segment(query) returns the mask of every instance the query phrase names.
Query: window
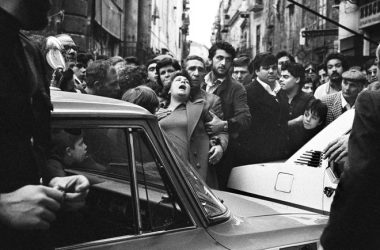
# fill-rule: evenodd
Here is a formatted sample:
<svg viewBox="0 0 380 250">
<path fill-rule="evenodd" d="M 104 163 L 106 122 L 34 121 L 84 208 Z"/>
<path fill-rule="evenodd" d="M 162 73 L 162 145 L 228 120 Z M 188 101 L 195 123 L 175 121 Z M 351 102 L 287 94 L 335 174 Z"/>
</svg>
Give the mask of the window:
<svg viewBox="0 0 380 250">
<path fill-rule="evenodd" d="M 130 238 L 141 234 L 187 227 L 194 225 L 188 213 L 183 207 L 151 142 L 143 129 L 139 128 L 117 128 L 111 127 L 91 128 L 79 127 L 65 128 L 61 127 L 52 129 L 53 144 L 46 175 L 52 177 L 60 175 L 57 167 L 61 168 L 66 175 L 77 174 L 85 175 L 90 181 L 91 185 L 85 206 L 77 212 L 63 212 L 58 217 L 51 230 L 51 238 L 55 248 L 123 236 Z"/>
<path fill-rule="evenodd" d="M 179 200 L 170 184 L 166 174 L 159 160 L 154 153 L 154 151 L 148 138 L 142 129 L 133 129 L 133 143 L 134 147 L 137 172 L 138 188 L 139 194 L 140 210 L 142 221 L 142 232 L 149 232 L 165 230 L 188 226 L 192 225 L 186 213 L 177 201 Z"/>
<path fill-rule="evenodd" d="M 262 26 L 258 25 L 256 27 L 256 54 L 259 54 L 261 50 L 260 48 L 261 36 L 261 27 Z"/>
<path fill-rule="evenodd" d="M 327 0 L 319 0 L 318 10 L 318 14 L 319 13 L 324 16 L 327 16 Z M 324 29 L 326 24 L 326 20 L 322 18 L 319 17 L 318 20 L 318 29 Z"/>
</svg>

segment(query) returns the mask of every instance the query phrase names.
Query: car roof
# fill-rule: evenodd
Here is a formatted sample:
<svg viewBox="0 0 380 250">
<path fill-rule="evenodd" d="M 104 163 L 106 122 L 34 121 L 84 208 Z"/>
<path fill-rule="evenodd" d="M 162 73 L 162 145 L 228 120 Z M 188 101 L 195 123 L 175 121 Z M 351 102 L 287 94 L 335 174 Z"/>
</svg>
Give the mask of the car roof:
<svg viewBox="0 0 380 250">
<path fill-rule="evenodd" d="M 140 118 L 154 119 L 156 117 L 145 109 L 137 105 L 120 100 L 98 96 L 87 94 L 83 94 L 63 91 L 51 90 L 51 99 L 53 106 L 52 116 L 55 117 L 63 116 L 80 117 L 99 117 L 100 115 L 103 117 L 117 117 Z"/>
</svg>

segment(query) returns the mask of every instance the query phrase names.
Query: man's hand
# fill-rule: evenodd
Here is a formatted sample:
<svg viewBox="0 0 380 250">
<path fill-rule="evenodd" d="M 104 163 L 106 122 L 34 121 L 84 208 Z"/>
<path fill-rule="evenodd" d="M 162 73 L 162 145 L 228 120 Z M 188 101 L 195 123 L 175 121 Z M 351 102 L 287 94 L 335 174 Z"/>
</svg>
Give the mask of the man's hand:
<svg viewBox="0 0 380 250">
<path fill-rule="evenodd" d="M 35 186 L 29 185 L 10 193 L 0 194 L 0 221 L 10 227 L 21 230 L 34 229 L 47 229 L 50 227 L 50 223 L 56 219 L 55 213 L 60 209 L 61 205 L 60 201 L 62 200 L 63 196 L 62 192 L 52 188 L 38 185 Z"/>
<path fill-rule="evenodd" d="M 218 163 L 221 159 L 223 155 L 223 150 L 221 146 L 222 145 L 214 145 L 216 146 L 212 146 L 209 151 L 209 163 L 212 165 L 214 165 Z"/>
<path fill-rule="evenodd" d="M 172 111 L 167 109 L 160 109 L 155 113 L 157 114 L 155 114 L 158 120 L 159 121 L 164 118 L 171 114 Z"/>
<path fill-rule="evenodd" d="M 77 210 L 85 205 L 85 200 L 89 190 L 90 185 L 88 179 L 81 175 L 72 175 L 74 176 L 58 177 L 53 178 L 50 182 L 49 186 L 61 191 L 65 194 L 62 200 L 63 204 L 62 204 L 64 209 L 69 211 L 73 210 Z"/>
<path fill-rule="evenodd" d="M 208 134 L 212 134 L 219 133 L 224 131 L 224 127 L 226 126 L 227 122 L 222 120 L 216 115 L 214 113 L 210 112 L 210 113 L 213 118 L 210 122 L 205 123 L 206 131 Z"/>
<path fill-rule="evenodd" d="M 327 147 L 324 150 L 324 159 L 329 158 L 330 161 L 338 162 L 344 157 L 348 155 L 348 144 L 349 136 L 348 134 L 340 137 L 329 143 Z"/>
</svg>

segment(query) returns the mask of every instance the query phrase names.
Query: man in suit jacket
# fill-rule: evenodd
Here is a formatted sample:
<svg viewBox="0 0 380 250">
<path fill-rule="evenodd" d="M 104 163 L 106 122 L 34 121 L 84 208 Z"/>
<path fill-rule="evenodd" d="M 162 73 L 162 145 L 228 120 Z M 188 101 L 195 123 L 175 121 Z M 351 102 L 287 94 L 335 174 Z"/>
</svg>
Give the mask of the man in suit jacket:
<svg viewBox="0 0 380 250">
<path fill-rule="evenodd" d="M 358 98 L 355 110 L 355 116 L 351 134 L 349 140 L 349 168 L 345 170 L 339 184 L 332 204 L 329 222 L 322 235 L 321 242 L 325 250 L 334 249 L 380 249 L 380 214 L 379 210 L 380 206 L 380 198 L 379 200 L 380 188 L 379 182 L 380 176 L 380 132 L 379 128 L 380 124 L 380 92 L 364 91 Z"/>
<path fill-rule="evenodd" d="M 186 57 L 185 62 L 184 69 L 188 72 L 190 76 L 192 81 L 191 86 L 191 99 L 195 102 L 200 99 L 204 100 L 205 109 L 215 115 L 220 119 L 224 119 L 221 100 L 218 96 L 207 92 L 200 87 L 204 84 L 204 77 L 206 73 L 205 64 L 204 60 L 201 57 L 194 55 Z M 222 145 L 223 152 L 227 150 L 228 142 L 228 133 L 222 128 L 218 131 L 214 132 L 219 133 L 218 142 Z M 217 152 L 210 152 L 210 158 L 213 159 Z"/>
<path fill-rule="evenodd" d="M 210 133 L 222 130 L 229 132 L 229 146 L 223 157 L 221 162 L 216 166 L 218 175 L 219 184 L 221 189 L 225 189 L 232 166 L 236 164 L 232 161 L 236 158 L 233 154 L 234 146 L 237 138 L 241 132 L 249 127 L 251 117 L 247 103 L 247 97 L 245 89 L 242 85 L 232 78 L 228 73 L 232 65 L 232 62 L 236 54 L 236 52 L 232 45 L 226 42 L 217 42 L 209 49 L 209 58 L 212 63 L 212 69 L 210 73 L 205 76 L 205 84 L 203 87 L 208 93 L 212 93 L 220 97 L 225 120 L 220 120 L 217 116 L 210 122 L 205 125 Z"/>
<path fill-rule="evenodd" d="M 326 120 L 326 126 L 333 121 L 338 117 L 344 112 L 349 109 L 353 108 L 358 95 L 363 89 L 366 79 L 365 75 L 357 69 L 353 68 L 342 74 L 343 81 L 341 86 L 342 90 L 336 93 L 325 96 L 321 98 L 321 101 L 327 105 L 328 109 Z"/>
<path fill-rule="evenodd" d="M 240 135 L 239 156 L 239 164 L 249 164 L 276 160 L 284 158 L 286 155 L 285 145 L 286 147 L 287 111 L 286 103 L 280 102 L 276 96 L 277 92 L 280 88 L 277 82 L 277 60 L 272 54 L 262 54 L 256 56 L 254 60 L 254 69 L 257 76 L 255 80 L 247 88 L 248 105 L 252 116 L 252 122 L 250 128 Z"/>
</svg>

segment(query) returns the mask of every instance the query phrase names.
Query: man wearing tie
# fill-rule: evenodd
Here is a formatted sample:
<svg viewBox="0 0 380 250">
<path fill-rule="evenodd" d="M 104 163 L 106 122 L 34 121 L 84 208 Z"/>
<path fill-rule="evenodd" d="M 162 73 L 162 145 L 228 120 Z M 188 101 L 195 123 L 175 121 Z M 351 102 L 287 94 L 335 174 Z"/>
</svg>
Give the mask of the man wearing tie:
<svg viewBox="0 0 380 250">
<path fill-rule="evenodd" d="M 344 112 L 348 110 L 353 108 L 358 95 L 363 89 L 366 80 L 366 76 L 359 70 L 355 68 L 352 68 L 342 74 L 343 82 L 342 80 L 341 88 L 342 90 L 336 93 L 325 96 L 321 98 L 321 101 L 327 105 L 328 109 L 326 120 L 326 126 L 337 118 Z"/>
<path fill-rule="evenodd" d="M 250 124 L 251 117 L 247 103 L 247 95 L 243 86 L 231 77 L 228 73 L 232 65 L 232 61 L 236 55 L 236 52 L 232 45 L 226 42 L 218 42 L 213 44 L 209 51 L 209 58 L 212 64 L 212 71 L 205 76 L 205 83 L 203 87 L 208 93 L 212 93 L 220 97 L 225 120 L 221 120 L 216 116 L 214 116 L 213 120 L 205 125 L 207 129 L 210 133 L 222 129 L 228 133 L 230 138 L 228 148 L 223 157 L 220 163 L 216 166 L 217 170 L 219 184 L 221 189 L 225 189 L 232 166 L 236 165 L 233 163 L 234 155 L 234 146 L 237 138 L 240 132 L 248 128 Z"/>
</svg>

